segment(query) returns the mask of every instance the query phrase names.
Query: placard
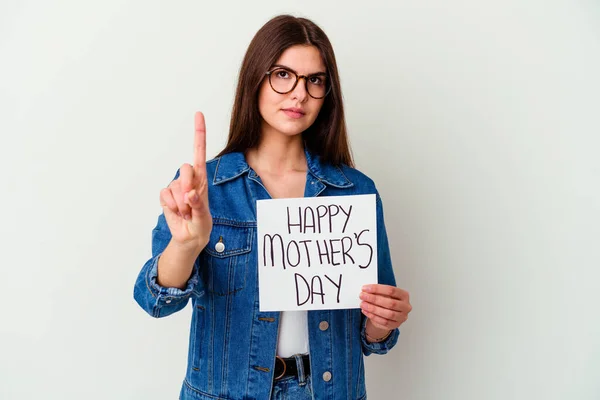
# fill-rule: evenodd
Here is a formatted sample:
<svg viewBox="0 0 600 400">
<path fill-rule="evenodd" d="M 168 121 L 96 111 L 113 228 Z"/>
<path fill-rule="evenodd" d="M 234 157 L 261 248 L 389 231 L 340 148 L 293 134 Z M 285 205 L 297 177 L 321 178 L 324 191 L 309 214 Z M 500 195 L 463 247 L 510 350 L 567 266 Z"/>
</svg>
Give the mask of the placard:
<svg viewBox="0 0 600 400">
<path fill-rule="evenodd" d="M 359 308 L 361 301 L 359 297 L 362 285 L 377 283 L 377 254 L 376 199 L 375 194 L 363 195 L 261 200 L 257 201 L 258 267 L 260 311 L 282 311 L 305 310 Z"/>
</svg>

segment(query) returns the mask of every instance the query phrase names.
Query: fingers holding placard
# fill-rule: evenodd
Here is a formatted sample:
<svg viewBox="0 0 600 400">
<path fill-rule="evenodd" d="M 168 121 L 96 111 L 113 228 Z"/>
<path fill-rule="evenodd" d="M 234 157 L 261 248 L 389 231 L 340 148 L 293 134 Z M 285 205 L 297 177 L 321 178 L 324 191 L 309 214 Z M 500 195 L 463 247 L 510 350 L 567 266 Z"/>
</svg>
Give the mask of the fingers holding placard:
<svg viewBox="0 0 600 400">
<path fill-rule="evenodd" d="M 409 292 L 394 286 L 377 284 L 363 286 L 363 290 L 360 294 L 361 304 L 361 308 L 364 314 L 378 327 L 388 329 L 394 329 L 398 327 L 407 320 L 409 314 L 412 310 L 412 306 L 410 303 Z"/>
</svg>

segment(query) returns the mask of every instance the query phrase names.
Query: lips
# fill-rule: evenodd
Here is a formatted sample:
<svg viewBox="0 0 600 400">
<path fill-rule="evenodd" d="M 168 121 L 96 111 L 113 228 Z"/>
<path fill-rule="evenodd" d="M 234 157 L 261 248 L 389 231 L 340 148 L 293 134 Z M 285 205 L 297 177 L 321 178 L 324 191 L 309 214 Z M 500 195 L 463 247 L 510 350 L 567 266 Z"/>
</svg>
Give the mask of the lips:
<svg viewBox="0 0 600 400">
<path fill-rule="evenodd" d="M 304 111 L 302 109 L 298 108 L 292 108 L 294 107 L 290 108 L 283 109 L 283 111 L 291 111 L 297 113 L 304 114 Z"/>
<path fill-rule="evenodd" d="M 298 108 L 287 108 L 281 110 L 289 117 L 297 119 L 303 117 L 305 114 L 303 110 Z"/>
</svg>

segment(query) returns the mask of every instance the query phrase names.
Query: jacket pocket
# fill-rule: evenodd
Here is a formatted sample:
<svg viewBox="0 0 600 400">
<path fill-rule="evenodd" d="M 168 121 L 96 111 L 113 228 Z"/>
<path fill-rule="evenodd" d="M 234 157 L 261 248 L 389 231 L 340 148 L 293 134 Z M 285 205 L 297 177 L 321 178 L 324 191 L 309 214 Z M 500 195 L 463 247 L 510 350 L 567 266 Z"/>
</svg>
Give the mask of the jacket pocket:
<svg viewBox="0 0 600 400">
<path fill-rule="evenodd" d="M 220 221 L 213 221 L 213 227 L 210 237 L 209 242 L 203 251 L 203 255 L 206 267 L 206 283 L 208 291 L 220 296 L 229 295 L 241 290 L 245 287 L 247 270 L 252 246 L 252 240 L 253 228 L 248 226 L 239 225 L 234 221 L 218 220 Z"/>
</svg>

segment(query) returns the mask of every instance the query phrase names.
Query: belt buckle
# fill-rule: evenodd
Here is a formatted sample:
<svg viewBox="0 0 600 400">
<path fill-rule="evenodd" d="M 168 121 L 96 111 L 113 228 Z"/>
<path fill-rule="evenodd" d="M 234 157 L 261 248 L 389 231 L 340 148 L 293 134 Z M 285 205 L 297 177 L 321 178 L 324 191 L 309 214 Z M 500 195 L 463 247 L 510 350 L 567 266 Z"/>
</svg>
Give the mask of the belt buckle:
<svg viewBox="0 0 600 400">
<path fill-rule="evenodd" d="M 283 366 L 283 372 L 278 376 L 274 378 L 274 380 L 278 380 L 284 376 L 287 368 L 285 361 L 281 357 L 277 356 L 276 357 L 276 364 L 278 360 L 282 362 L 281 363 Z"/>
</svg>

